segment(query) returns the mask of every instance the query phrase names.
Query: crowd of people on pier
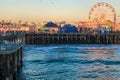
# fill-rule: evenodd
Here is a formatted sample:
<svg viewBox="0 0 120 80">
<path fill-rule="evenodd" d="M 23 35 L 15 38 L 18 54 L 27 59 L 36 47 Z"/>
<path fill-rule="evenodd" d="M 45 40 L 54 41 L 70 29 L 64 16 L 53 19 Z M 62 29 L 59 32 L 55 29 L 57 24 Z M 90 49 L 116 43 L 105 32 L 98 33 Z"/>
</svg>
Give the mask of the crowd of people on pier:
<svg viewBox="0 0 120 80">
<path fill-rule="evenodd" d="M 50 34 L 55 33 L 60 33 L 58 34 L 67 33 L 72 33 L 72 34 L 77 33 L 81 33 L 85 34 L 83 33 L 88 34 L 107 34 L 111 32 L 111 31 L 110 27 L 109 29 L 104 27 L 96 28 L 92 29 L 94 28 L 84 27 L 86 26 L 79 26 L 81 25 L 77 26 L 77 27 L 71 24 L 64 24 L 63 26 L 59 25 L 56 25 L 58 24 L 51 22 L 49 22 L 44 25 L 45 26 L 40 27 L 40 26 L 36 24 L 33 26 L 28 27 L 30 28 L 29 31 L 27 31 L 21 30 L 23 31 L 17 30 L 19 31 L 15 30 L 17 31 L 13 30 L 12 31 L 10 30 L 6 31 L 2 30 L 0 30 L 0 36 L 2 36 L 9 35 L 7 36 L 12 35 L 24 33 L 52 33 Z"/>
<path fill-rule="evenodd" d="M 64 27 L 59 27 L 58 31 L 52 30 L 53 31 L 48 30 L 44 30 L 32 31 L 26 31 L 28 32 L 24 31 L 0 31 L 0 36 L 6 36 L 15 35 L 29 33 L 60 33 L 58 34 L 62 33 L 60 34 L 65 33 L 72 33 L 70 34 L 78 33 L 78 34 L 82 33 L 85 34 L 83 33 L 88 34 L 107 34 L 111 32 L 111 31 L 105 28 L 98 29 L 94 29 L 85 27 L 82 27 L 78 28 L 74 26 L 69 26 L 65 25 Z"/>
<path fill-rule="evenodd" d="M 0 44 L 5 43 L 16 43 L 21 42 L 20 36 L 21 37 L 23 34 L 24 36 L 26 32 L 24 31 L 5 31 L 7 32 L 1 31 L 0 34 Z"/>
</svg>

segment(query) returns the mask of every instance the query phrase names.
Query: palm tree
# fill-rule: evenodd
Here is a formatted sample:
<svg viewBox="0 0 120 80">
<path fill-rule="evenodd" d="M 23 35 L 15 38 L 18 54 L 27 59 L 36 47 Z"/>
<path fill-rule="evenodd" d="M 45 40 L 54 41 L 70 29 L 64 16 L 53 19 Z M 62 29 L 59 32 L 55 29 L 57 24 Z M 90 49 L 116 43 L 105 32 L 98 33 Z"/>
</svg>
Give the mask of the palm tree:
<svg viewBox="0 0 120 80">
<path fill-rule="evenodd" d="M 32 25 L 36 24 L 34 23 L 36 22 L 31 22 Z"/>
<path fill-rule="evenodd" d="M 5 21 L 3 19 L 2 22 L 2 28 L 4 25 Z"/>
<path fill-rule="evenodd" d="M 32 28 L 35 33 L 35 22 L 31 22 L 31 30 Z"/>
<path fill-rule="evenodd" d="M 25 24 L 28 25 L 28 22 L 26 20 Z"/>
<path fill-rule="evenodd" d="M 19 24 L 20 26 L 22 21 L 20 20 L 19 20 Z"/>
<path fill-rule="evenodd" d="M 12 26 L 11 25 L 11 20 L 10 19 L 8 23 L 7 24 L 7 25 L 9 28 L 10 31 Z"/>
</svg>

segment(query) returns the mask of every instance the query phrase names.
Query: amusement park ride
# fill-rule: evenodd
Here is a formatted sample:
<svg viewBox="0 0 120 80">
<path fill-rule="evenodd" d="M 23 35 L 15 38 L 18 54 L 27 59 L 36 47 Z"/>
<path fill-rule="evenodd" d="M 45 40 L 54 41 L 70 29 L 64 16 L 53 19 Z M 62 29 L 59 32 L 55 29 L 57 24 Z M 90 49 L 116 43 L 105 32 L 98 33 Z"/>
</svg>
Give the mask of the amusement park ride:
<svg viewBox="0 0 120 80">
<path fill-rule="evenodd" d="M 112 5 L 109 4 L 104 2 L 100 2 L 102 3 L 98 3 L 96 4 L 90 9 L 88 19 L 88 26 L 91 28 L 96 28 L 97 29 L 102 28 L 106 28 L 112 30 L 110 31 L 115 31 L 116 23 L 116 14 L 115 10 Z"/>
</svg>

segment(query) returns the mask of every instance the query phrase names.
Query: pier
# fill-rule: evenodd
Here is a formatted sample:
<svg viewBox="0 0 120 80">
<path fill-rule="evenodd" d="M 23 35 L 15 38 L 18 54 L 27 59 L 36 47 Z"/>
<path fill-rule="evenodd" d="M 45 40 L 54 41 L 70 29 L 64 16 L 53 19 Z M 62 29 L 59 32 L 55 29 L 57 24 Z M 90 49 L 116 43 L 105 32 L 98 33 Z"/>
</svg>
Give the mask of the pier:
<svg viewBox="0 0 120 80">
<path fill-rule="evenodd" d="M 0 35 L 1 39 L 0 40 L 1 44 L 0 42 L 0 80 L 17 80 L 17 77 L 22 67 L 22 63 L 23 65 L 22 60 L 23 51 L 24 43 L 24 36 L 20 34 L 18 35 L 17 33 L 16 35 L 12 34 L 13 35 L 9 34 L 11 35 Z"/>
<path fill-rule="evenodd" d="M 77 33 L 61 33 L 63 34 L 55 33 L 51 33 L 53 34 L 48 33 L 36 34 L 32 34 L 28 33 L 30 34 L 26 34 L 25 39 L 25 43 L 29 45 L 33 45 L 46 44 L 120 44 L 120 34 L 118 33 L 100 34 L 93 34 Z"/>
<path fill-rule="evenodd" d="M 25 44 L 30 45 L 40 45 L 57 44 L 120 44 L 120 34 L 118 33 L 101 34 L 93 34 L 77 33 L 27 33 L 23 35 L 24 34 L 18 34 L 18 33 L 16 34 L 0 35 L 1 39 L 0 40 L 0 80 L 17 80 L 17 76 L 18 76 L 23 64 L 22 62 L 23 48 Z"/>
</svg>

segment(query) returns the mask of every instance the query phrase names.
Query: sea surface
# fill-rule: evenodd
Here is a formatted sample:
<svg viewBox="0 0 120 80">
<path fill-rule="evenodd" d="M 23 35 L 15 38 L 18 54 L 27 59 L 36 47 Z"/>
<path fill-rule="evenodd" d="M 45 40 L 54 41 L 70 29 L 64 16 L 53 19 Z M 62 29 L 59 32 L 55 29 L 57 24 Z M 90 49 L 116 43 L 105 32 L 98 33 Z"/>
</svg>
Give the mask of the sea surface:
<svg viewBox="0 0 120 80">
<path fill-rule="evenodd" d="M 67 44 L 65 45 L 28 45 L 24 47 L 23 56 L 23 67 L 19 75 L 19 80 L 120 80 L 120 45 L 80 45 L 71 45 Z"/>
</svg>

